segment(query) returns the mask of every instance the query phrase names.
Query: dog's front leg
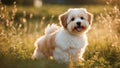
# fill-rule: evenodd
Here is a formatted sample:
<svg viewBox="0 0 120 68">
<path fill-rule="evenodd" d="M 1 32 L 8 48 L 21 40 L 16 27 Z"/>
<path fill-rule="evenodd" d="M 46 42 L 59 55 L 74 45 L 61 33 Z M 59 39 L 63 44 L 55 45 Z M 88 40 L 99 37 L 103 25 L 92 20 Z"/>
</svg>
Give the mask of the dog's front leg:
<svg viewBox="0 0 120 68">
<path fill-rule="evenodd" d="M 55 48 L 53 55 L 54 59 L 59 62 L 61 62 L 68 63 L 69 59 L 69 57 L 68 53 L 59 48 Z"/>
</svg>

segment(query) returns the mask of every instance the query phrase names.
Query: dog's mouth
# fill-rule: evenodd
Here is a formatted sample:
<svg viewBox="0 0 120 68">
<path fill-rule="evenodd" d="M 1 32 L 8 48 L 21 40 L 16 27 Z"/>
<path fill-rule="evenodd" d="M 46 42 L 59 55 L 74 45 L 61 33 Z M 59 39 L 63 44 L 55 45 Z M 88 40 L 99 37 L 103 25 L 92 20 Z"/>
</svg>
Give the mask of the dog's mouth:
<svg viewBox="0 0 120 68">
<path fill-rule="evenodd" d="M 86 27 L 82 26 L 76 26 L 74 29 L 75 31 L 80 32 Z"/>
</svg>

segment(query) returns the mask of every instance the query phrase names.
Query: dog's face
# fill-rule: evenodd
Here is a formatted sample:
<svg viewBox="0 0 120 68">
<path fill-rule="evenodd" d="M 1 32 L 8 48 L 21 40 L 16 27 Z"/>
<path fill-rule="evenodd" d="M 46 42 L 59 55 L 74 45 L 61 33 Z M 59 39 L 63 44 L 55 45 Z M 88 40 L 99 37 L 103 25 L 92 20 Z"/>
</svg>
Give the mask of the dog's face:
<svg viewBox="0 0 120 68">
<path fill-rule="evenodd" d="M 87 12 L 87 10 L 83 8 L 73 8 L 75 9 L 70 9 L 66 12 L 64 13 L 59 16 L 59 20 L 60 20 L 62 25 L 64 28 L 65 29 L 72 34 L 80 34 L 86 32 L 90 29 L 90 25 L 92 24 L 92 20 L 93 16 L 91 13 Z"/>
</svg>

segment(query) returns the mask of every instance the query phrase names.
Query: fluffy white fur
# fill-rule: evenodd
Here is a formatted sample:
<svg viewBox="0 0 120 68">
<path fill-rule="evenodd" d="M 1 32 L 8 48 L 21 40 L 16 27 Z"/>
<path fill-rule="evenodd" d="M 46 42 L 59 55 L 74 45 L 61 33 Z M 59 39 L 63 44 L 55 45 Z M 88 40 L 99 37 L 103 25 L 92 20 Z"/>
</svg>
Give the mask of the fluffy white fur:
<svg viewBox="0 0 120 68">
<path fill-rule="evenodd" d="M 40 59 L 44 57 L 48 57 L 53 56 L 54 59 L 59 62 L 63 62 L 67 63 L 69 61 L 69 57 L 71 57 L 72 61 L 76 62 L 79 61 L 84 60 L 83 57 L 82 57 L 85 51 L 85 49 L 88 44 L 88 42 L 86 34 L 87 32 L 90 28 L 92 21 L 92 14 L 88 12 L 87 11 L 86 9 L 82 8 L 73 8 L 75 9 L 70 9 L 64 13 L 60 15 L 59 19 L 62 26 L 60 27 L 54 24 L 50 25 L 49 24 L 45 30 L 45 35 L 44 35 L 38 39 L 35 43 L 35 46 L 36 48 L 33 55 L 33 58 L 38 59 Z"/>
</svg>

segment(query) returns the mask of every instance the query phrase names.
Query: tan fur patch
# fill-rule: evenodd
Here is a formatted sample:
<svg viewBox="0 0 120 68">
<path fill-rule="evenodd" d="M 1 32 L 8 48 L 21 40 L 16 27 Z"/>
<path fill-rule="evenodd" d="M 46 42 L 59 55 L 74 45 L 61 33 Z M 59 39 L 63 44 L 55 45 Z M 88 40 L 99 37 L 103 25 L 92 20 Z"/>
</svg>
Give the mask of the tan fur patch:
<svg viewBox="0 0 120 68">
<path fill-rule="evenodd" d="M 91 25 L 92 23 L 93 15 L 92 14 L 88 12 L 88 20 Z"/>
<path fill-rule="evenodd" d="M 64 27 L 65 29 L 67 26 L 67 13 L 63 13 L 65 14 L 61 14 L 59 17 L 60 22 Z"/>
<path fill-rule="evenodd" d="M 41 52 L 47 57 L 53 56 L 53 51 L 55 48 L 55 37 L 56 33 L 52 33 L 48 35 L 47 35 L 43 41 L 42 40 L 38 46 L 38 48 L 40 51 Z"/>
</svg>

